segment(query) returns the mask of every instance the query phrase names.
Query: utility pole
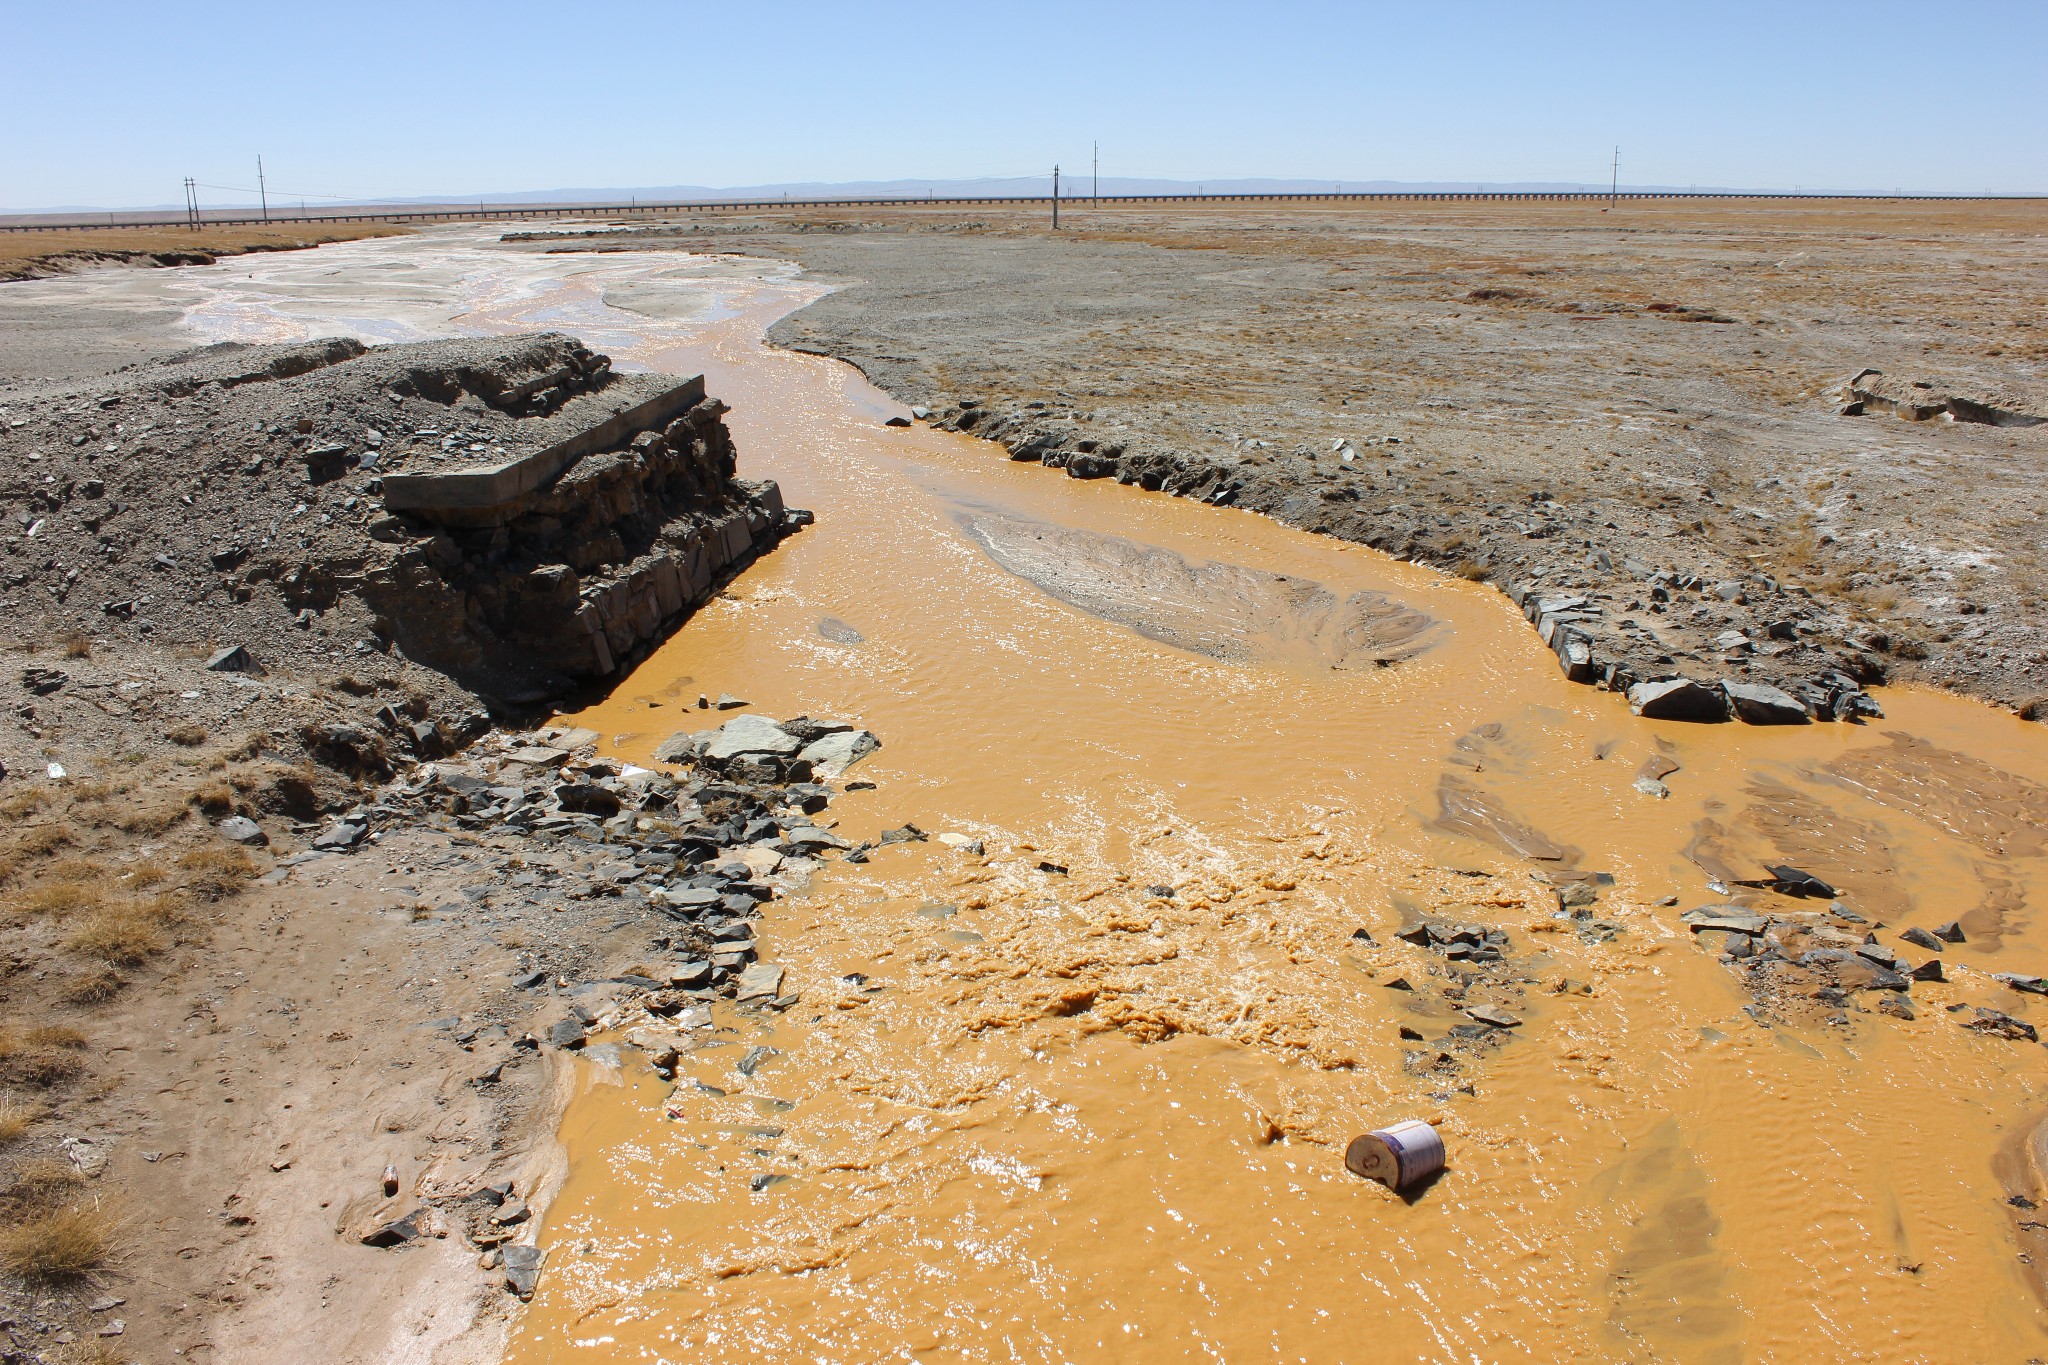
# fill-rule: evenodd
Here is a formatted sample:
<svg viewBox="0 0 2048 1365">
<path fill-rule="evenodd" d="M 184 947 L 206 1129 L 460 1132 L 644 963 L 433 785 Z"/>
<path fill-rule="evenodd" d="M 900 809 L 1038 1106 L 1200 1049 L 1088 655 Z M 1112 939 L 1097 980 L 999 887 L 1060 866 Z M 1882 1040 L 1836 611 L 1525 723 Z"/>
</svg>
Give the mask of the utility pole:
<svg viewBox="0 0 2048 1365">
<path fill-rule="evenodd" d="M 194 178 L 188 176 L 184 180 L 186 200 L 186 213 L 188 228 L 199 229 L 201 222 Z"/>
<path fill-rule="evenodd" d="M 1093 144 L 1093 153 L 1091 171 L 1091 200 L 1099 200 L 1099 140 Z"/>
<path fill-rule="evenodd" d="M 1618 144 L 1614 149 L 1611 175 L 1610 208 L 1618 208 L 1618 167 L 1619 149 Z"/>
<path fill-rule="evenodd" d="M 1059 207 L 1060 169 L 1057 163 L 1053 169 L 1052 188 L 1052 224 L 1053 230 L 1057 231 L 1059 227 Z"/>
<path fill-rule="evenodd" d="M 262 207 L 262 215 L 263 221 L 268 222 L 267 200 L 267 188 L 265 180 L 262 159 L 259 153 L 258 159 L 259 179 L 259 195 Z"/>
</svg>

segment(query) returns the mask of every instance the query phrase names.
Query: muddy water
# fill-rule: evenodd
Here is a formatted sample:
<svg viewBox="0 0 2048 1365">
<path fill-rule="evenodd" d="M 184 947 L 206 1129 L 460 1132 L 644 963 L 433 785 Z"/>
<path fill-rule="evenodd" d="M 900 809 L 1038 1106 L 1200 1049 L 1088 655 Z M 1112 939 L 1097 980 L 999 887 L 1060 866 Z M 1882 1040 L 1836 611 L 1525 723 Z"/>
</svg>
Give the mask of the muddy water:
<svg viewBox="0 0 2048 1365">
<path fill-rule="evenodd" d="M 783 1015 L 720 1009 L 672 1091 L 635 1064 L 576 1103 L 564 1130 L 572 1175 L 546 1219 L 543 1288 L 515 1335 L 516 1362 L 783 1357 L 820 1360 L 2017 1359 L 2042 1352 L 2048 1321 L 2023 1271 L 2008 1194 L 2032 1183 L 2028 1135 L 2048 1072 L 2041 1047 L 1966 1033 L 1944 1006 L 1982 1003 L 2048 1025 L 2048 1012 L 1983 974 L 2048 968 L 2041 900 L 2048 749 L 2039 729 L 1941 695 L 1888 692 L 1884 723 L 1766 731 L 1641 723 L 1612 697 L 1568 685 L 1499 594 L 1244 515 L 1010 464 L 982 442 L 879 424 L 894 407 L 841 365 L 759 347 L 765 323 L 815 294 L 776 268 L 674 257 L 518 258 L 458 235 L 322 250 L 326 281 L 287 259 L 220 273 L 194 317 L 248 336 L 325 332 L 370 312 L 384 336 L 565 326 L 634 365 L 711 375 L 752 476 L 773 476 L 820 520 L 757 565 L 596 707 L 576 717 L 634 759 L 677 730 L 706 727 L 695 696 L 732 691 L 766 714 L 858 718 L 886 741 L 831 812 L 858 839 L 904 822 L 981 841 L 981 857 L 935 840 L 893 845 L 770 908 L 761 941 L 802 1001 Z M 1689 940 L 1678 910 L 1728 899 L 1707 886 L 1784 860 L 1826 877 L 1880 930 L 1963 921 L 1947 984 L 1914 985 L 1915 1021 L 1798 998 L 1753 1015 L 1738 976 Z M 1406 1116 L 1436 1122 L 1450 1150 L 1446 1175 L 1404 1200 L 1342 1171 L 1342 1145 L 1363 1128 Z M 1422 910 L 1507 931 L 1508 962 L 1470 980 L 1392 932 Z M 1589 919 L 1560 918 L 1550 882 L 1604 873 Z M 1472 1043 L 1451 1034 L 1474 1004 L 1506 1009 L 1521 1027 Z M 1660 802 L 1632 786 L 1648 762 L 1672 791 Z"/>
</svg>

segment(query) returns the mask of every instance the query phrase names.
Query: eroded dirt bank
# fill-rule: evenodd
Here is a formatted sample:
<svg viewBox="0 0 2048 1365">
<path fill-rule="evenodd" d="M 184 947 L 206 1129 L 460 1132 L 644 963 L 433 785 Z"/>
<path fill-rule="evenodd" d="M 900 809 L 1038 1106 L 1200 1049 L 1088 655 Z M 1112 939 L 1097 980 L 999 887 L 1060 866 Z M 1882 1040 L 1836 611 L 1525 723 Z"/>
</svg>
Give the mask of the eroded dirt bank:
<svg viewBox="0 0 2048 1365">
<path fill-rule="evenodd" d="M 139 352 L 179 351 L 116 375 L 0 388 L 8 724 L 0 740 L 6 966 L 0 997 L 0 1306 L 12 1359 L 287 1359 L 418 1360 L 495 1360 L 539 1214 L 562 1174 L 553 1128 L 581 1078 L 561 1058 L 624 995 L 676 989 L 729 997 L 752 950 L 745 924 L 774 889 L 741 863 L 707 874 L 716 912 L 680 925 L 652 908 L 649 892 L 765 832 L 802 839 L 827 790 L 786 791 L 794 770 L 720 771 L 718 791 L 592 760 L 595 734 L 530 729 L 520 703 L 613 671 L 788 530 L 771 487 L 739 482 L 717 400 L 666 375 L 613 373 L 605 356 L 538 323 L 577 319 L 585 301 L 550 269 L 526 270 L 502 252 L 454 262 L 363 247 L 364 259 L 294 259 L 162 273 L 153 312 L 179 305 L 184 329 L 122 333 Z M 474 466 L 545 457 L 567 462 L 544 487 L 456 505 Z M 73 304 L 88 336 L 141 297 L 87 275 Z M 364 350 L 362 341 L 525 333 Z M 394 272 L 404 296 L 367 302 Z"/>
<path fill-rule="evenodd" d="M 1610 216 L 1583 205 L 1371 206 L 1342 211 L 1071 209 L 1058 236 L 1037 216 L 882 211 L 690 225 L 680 239 L 792 256 L 844 288 L 775 328 L 777 343 L 849 359 L 902 401 L 1080 478 L 1114 478 L 1235 506 L 1565 603 L 1589 681 L 1677 675 L 1773 685 L 1815 706 L 1833 676 L 1932 682 L 2032 714 L 2048 691 L 2039 541 L 2048 432 L 2047 407 L 2042 205 L 1770 204 L 1629 205 Z M 663 245 L 659 228 L 545 243 L 557 250 Z M 1891 397 L 1844 417 L 1866 368 Z"/>
</svg>

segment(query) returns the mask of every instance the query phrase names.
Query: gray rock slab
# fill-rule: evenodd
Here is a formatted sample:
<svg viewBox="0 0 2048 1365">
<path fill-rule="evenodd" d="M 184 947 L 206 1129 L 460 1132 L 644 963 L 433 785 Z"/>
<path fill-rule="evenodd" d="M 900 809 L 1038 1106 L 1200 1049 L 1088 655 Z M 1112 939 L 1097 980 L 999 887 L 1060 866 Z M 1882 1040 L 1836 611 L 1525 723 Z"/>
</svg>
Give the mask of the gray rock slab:
<svg viewBox="0 0 2048 1365">
<path fill-rule="evenodd" d="M 758 715 L 746 715 L 734 719 L 719 728 L 704 749 L 704 757 L 716 760 L 725 760 L 748 754 L 788 755 L 797 753 L 802 746 L 798 737 L 785 731 L 774 720 Z"/>
<path fill-rule="evenodd" d="M 1725 721 L 1728 714 L 1728 701 L 1718 689 L 1682 678 L 1675 678 L 1652 682 L 1638 683 L 1628 689 L 1628 698 L 1631 710 L 1644 718 L 1699 722 Z"/>
<path fill-rule="evenodd" d="M 1749 724 L 1807 724 L 1811 717 L 1805 704 L 1778 688 L 1763 684 L 1733 681 L 1723 681 L 1722 689 L 1738 718 Z"/>
<path fill-rule="evenodd" d="M 735 999 L 741 1001 L 760 998 L 774 999 L 780 995 L 784 969 L 776 965 L 758 962 L 747 966 L 740 974 Z"/>
<path fill-rule="evenodd" d="M 249 846 L 260 846 L 269 844 L 268 836 L 253 820 L 240 816 L 230 816 L 218 822 L 217 828 L 223 836 L 233 842 Z"/>
<path fill-rule="evenodd" d="M 837 776 L 881 747 L 879 739 L 870 732 L 863 730 L 845 730 L 824 735 L 802 749 L 798 756 L 809 762 L 816 773 L 826 776 Z"/>
</svg>

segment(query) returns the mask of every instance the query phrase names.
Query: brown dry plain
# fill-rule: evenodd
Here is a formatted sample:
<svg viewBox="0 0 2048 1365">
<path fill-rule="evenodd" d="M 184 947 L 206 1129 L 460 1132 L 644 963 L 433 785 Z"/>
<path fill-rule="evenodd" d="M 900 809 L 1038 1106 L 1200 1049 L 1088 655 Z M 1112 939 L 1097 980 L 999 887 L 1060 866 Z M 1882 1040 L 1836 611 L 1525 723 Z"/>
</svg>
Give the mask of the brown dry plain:
<svg viewBox="0 0 2048 1365">
<path fill-rule="evenodd" d="M 1829 669 L 1943 686 L 2030 713 L 2048 693 L 2048 581 L 2041 557 L 2048 427 L 1840 416 L 1852 378 L 1872 368 L 1905 391 L 1978 398 L 2033 423 L 2048 415 L 2048 203 L 1751 202 L 1633 201 L 1608 214 L 1586 204 L 1392 204 L 1340 212 L 1192 211 L 1162 215 L 1071 207 L 1058 236 L 1035 217 L 942 222 L 914 213 L 808 223 L 800 234 L 735 228 L 744 249 L 784 252 L 846 288 L 777 326 L 773 341 L 850 360 L 896 397 L 950 414 L 959 399 L 981 400 L 980 435 L 1006 414 L 1003 441 L 1124 447 L 1124 469 L 1195 466 L 1180 482 L 1198 492 L 1235 482 L 1234 504 L 1514 588 L 1542 568 L 1546 589 L 1596 594 L 1595 655 L 1665 672 L 1781 681 Z M 1706 589 L 1652 605 L 1652 572 L 1696 576 Z M 1751 639 L 1731 660 L 1714 642 L 1731 628 Z M 1757 584 L 1765 576 L 1806 596 L 1799 604 Z M 1720 601 L 1718 584 L 1740 584 L 1749 602 Z"/>
<path fill-rule="evenodd" d="M 849 358 L 892 395 L 954 417 L 973 399 L 1020 435 L 1237 470 L 1241 504 L 1473 576 L 1602 594 L 1686 672 L 1777 677 L 1823 661 L 2023 707 L 2048 692 L 2038 555 L 2045 428 L 1839 416 L 1843 383 L 1867 366 L 2021 414 L 2040 413 L 2048 291 L 2041 205 L 1749 204 L 1391 206 L 1324 213 L 1213 205 L 1173 213 L 1071 210 L 1058 237 L 1032 216 L 911 211 L 785 215 L 529 248 L 683 247 L 788 256 L 843 287 L 775 328 L 781 344 Z M 311 698 L 272 688 L 248 701 L 185 659 L 120 642 L 18 640 L 10 663 L 68 670 L 73 685 L 23 702 L 10 738 L 4 1194 L 14 1224 L 113 1232 L 89 1274 L 10 1281 L 5 1316 L 21 1359 L 300 1359 L 396 1359 L 488 1356 L 518 1316 L 454 1236 L 393 1255 L 336 1239 L 383 1207 L 364 1171 L 404 1160 L 408 1192 L 454 1197 L 489 1174 L 546 1193 L 564 1172 L 550 1128 L 583 1064 L 544 1051 L 490 1098 L 473 1082 L 534 1018 L 502 983 L 538 962 L 563 981 L 602 977 L 645 941 L 598 900 L 520 897 L 487 920 L 460 912 L 481 860 L 525 856 L 432 821 L 354 859 L 293 867 L 223 854 L 201 818 L 239 809 L 273 824 L 303 805 L 366 791 L 254 739 L 354 702 L 310 662 Z M 1664 882 L 1636 875 L 1601 912 L 1637 936 L 1604 961 L 1595 936 L 1550 950 L 1601 1002 L 1556 1002 L 1564 1040 L 1521 1049 L 1494 1086 L 1482 1053 L 1468 1061 L 1486 1096 L 1557 1063 L 1651 1134 L 1617 1196 L 1653 1211 L 1609 1269 L 1620 1335 L 1593 1341 L 1618 1356 L 1726 1353 L 1745 1330 L 1713 1301 L 1723 1276 L 1696 1152 L 1645 1117 L 1682 1104 L 1653 1077 L 1675 1054 L 1626 1056 L 1628 977 L 1661 976 L 1651 900 Z M 1689 753 L 1704 788 L 1746 795 L 1735 819 L 1709 805 L 1691 860 L 1706 869 L 1799 849 L 1888 910 L 1886 841 L 1951 862 L 1937 834 L 1889 831 L 1920 795 L 1987 858 L 1961 877 L 1982 899 L 1971 955 L 2033 947 L 2001 858 L 2044 818 L 2032 729 L 2013 725 L 2014 786 L 1972 809 L 1995 771 L 1956 758 L 1835 758 L 1815 731 L 1793 792 L 1747 777 L 1726 736 Z M 174 309 L 23 318 L 0 291 L 8 373 L 77 374 L 177 348 Z M 1515 937 L 1553 934 L 1500 875 L 1476 886 L 1291 810 L 1274 856 L 1361 866 L 1432 910 L 1507 903 Z M 1572 743 L 1549 721 L 1501 738 L 1474 728 L 1422 790 L 1477 784 L 1530 813 Z M 1291 913 L 1292 872 L 1205 868 L 1196 851 L 1185 909 L 1139 904 L 1078 935 L 1203 933 L 1210 901 Z M 1029 919 L 1043 890 L 1015 842 L 978 867 L 893 868 L 845 901 L 938 889 Z M 2013 1259 L 2039 1230 L 2017 1215 L 1993 1248 L 1952 1248 L 1984 1224 L 1898 1221 L 1885 1273 L 1943 1284 Z M 1119 1010 L 1013 1012 L 1054 1053 L 1097 1031 L 1224 1040 L 1249 1017 L 1183 1020 L 1110 984 Z M 1925 1000 L 1921 1033 L 1870 1034 L 1871 1067 L 1830 1102 L 1829 1121 L 1857 1128 L 1854 1106 L 1898 1101 L 1870 1072 L 1945 1066 Z M 2006 1128 L 2039 1070 L 1986 1039 L 1968 1057 L 1972 1140 Z M 1283 1084 L 1264 1162 L 1276 1191 L 1341 1132 L 1350 1115 L 1289 1111 Z M 732 677 L 763 666 L 743 627 L 782 599 L 773 583 L 754 607 L 740 594 L 690 652 Z M 94 736 L 102 776 L 37 797 L 20 760 L 70 730 Z M 1536 670 L 1491 671 L 1514 646 L 1464 590 L 1444 610 L 1490 650 L 1453 656 L 1491 681 L 1541 688 Z M 1340 896 L 1272 935 L 1287 959 L 1325 956 L 1358 917 Z M 1474 1170 L 1516 1143 L 1501 1113 L 1459 1119 L 1448 1096 L 1430 1112 L 1468 1140 Z M 1656 613 L 1630 562 L 1743 586 L 1742 602 L 1681 590 Z M 1780 1121 L 1804 1103 L 1783 1036 L 1751 1059 Z M 565 1280 L 541 1320 L 577 1328 L 604 1296 L 562 1248 Z M 178 732 L 121 691 L 140 677 L 149 699 L 204 689 L 207 724 Z M 1291 1021 L 1251 1028 L 1248 1055 L 1352 1045 Z M 1769 1305 L 1755 1218 L 1723 1202 L 1754 1300 Z M 1932 703 L 1906 694 L 1912 723 L 1957 750 L 1984 738 Z M 1265 531 L 1236 536 L 1229 552 L 1283 572 L 1300 547 Z M 2016 1127 L 1991 1187 L 2040 1196 Z M 1199 546 L 1195 522 L 1131 504 L 1149 539 Z M 1126 505 L 1082 513 L 1062 482 L 1049 505 L 1105 541 Z M 1979 1344 L 2037 1340 L 2033 1307 L 2015 1302 Z M 1982 974 L 1934 1000 L 2026 1008 Z M 1865 823 L 1842 822 L 1813 805 L 1813 787 L 1857 790 Z M 1652 752 L 1639 733 L 1606 717 L 1594 758 Z M 1129 880 L 1076 861 L 1090 899 L 1121 907 Z M 1110 1062 L 1117 1081 L 1142 1088 L 1166 1065 L 1140 1050 Z M 1343 962 L 1371 978 L 1418 966 L 1375 947 Z M 906 991 L 891 1026 L 947 1037 Z M 1447 1257 L 1470 1229 L 1453 1214 L 1424 1240 Z M 793 1322 L 806 1282 L 786 1276 L 768 1294 Z M 1862 1171 L 1883 1134 L 1856 1131 L 1842 1160 Z M 1751 1163 L 1767 1207 L 1807 1208 Z M 1860 1266 L 1841 1259 L 1823 1281 L 1846 1304 Z M 1041 627 L 1079 651 L 1096 637 L 1063 619 Z M 1921 1217 L 1940 1201 L 1910 1181 L 1895 1195 Z M 945 955 L 922 951 L 910 976 L 945 977 Z M 1637 1273 L 1679 1308 L 1632 1302 Z M 1761 609 L 1805 623 L 1777 642 Z M 1873 1345 L 1838 1337 L 1818 1354 L 1851 1356 Z M 1715 1000 L 1697 973 L 1673 1000 Z M 1568 801 L 1560 825 L 1606 828 Z M 878 620 L 914 623 L 914 604 L 890 603 Z M 1930 1330 L 1931 1305 L 1889 1320 Z M 898 1341 L 944 1341 L 913 1320 Z M 967 483 L 965 442 L 942 448 Z M 1709 648 L 1731 626 L 1753 645 Z M 1308 489 L 1325 511 L 1283 507 Z M 485 1021 L 466 1041 L 445 1019 Z M 2039 969 L 1986 955 L 1985 970 Z"/>
<path fill-rule="evenodd" d="M 280 224 L 276 226 L 244 226 L 201 228 L 83 228 L 47 231 L 0 233 L 0 281 L 46 278 L 98 266 L 129 265 L 146 268 L 209 263 L 212 259 L 255 252 L 304 249 L 326 243 L 400 234 L 408 230 L 394 225 L 360 224 Z"/>
</svg>

